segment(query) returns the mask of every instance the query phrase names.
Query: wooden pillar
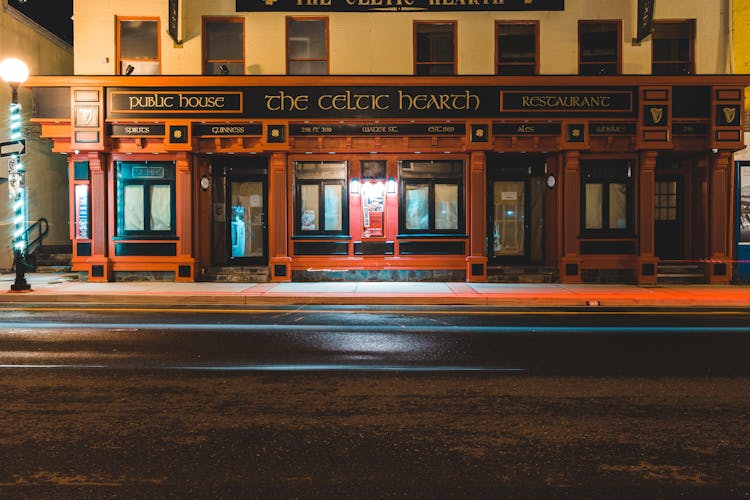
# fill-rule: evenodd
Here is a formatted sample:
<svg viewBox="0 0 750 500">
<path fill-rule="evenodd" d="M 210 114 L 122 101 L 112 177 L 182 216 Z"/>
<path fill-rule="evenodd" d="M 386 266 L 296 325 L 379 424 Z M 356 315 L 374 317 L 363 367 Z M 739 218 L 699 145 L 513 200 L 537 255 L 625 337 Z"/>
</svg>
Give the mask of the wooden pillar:
<svg viewBox="0 0 750 500">
<path fill-rule="evenodd" d="M 580 231 L 580 154 L 577 150 L 564 153 L 563 178 L 562 186 L 564 194 L 563 203 L 563 255 L 561 261 L 560 278 L 562 283 L 581 283 Z"/>
<path fill-rule="evenodd" d="M 467 205 L 469 209 L 470 251 L 467 260 L 467 282 L 481 282 L 487 280 L 487 267 L 486 242 L 487 220 L 486 212 L 487 202 L 486 197 L 487 193 L 486 182 L 486 152 L 471 152 L 469 171 L 469 185 L 466 191 L 469 199 Z"/>
<path fill-rule="evenodd" d="M 706 273 L 709 283 L 714 284 L 729 283 L 732 274 L 731 267 L 730 239 L 728 235 L 732 235 L 732 229 L 730 223 L 731 205 L 733 201 L 731 197 L 731 168 L 732 154 L 727 151 L 720 151 L 711 156 L 709 187 L 709 261 L 707 265 Z"/>
<path fill-rule="evenodd" d="M 109 236 L 108 231 L 108 200 L 106 168 L 107 158 L 103 153 L 90 152 L 87 156 L 89 164 L 91 207 L 90 214 L 91 236 L 91 256 L 88 260 L 89 266 L 89 281 L 99 282 L 110 281 L 112 277 L 111 263 L 108 257 Z"/>
<path fill-rule="evenodd" d="M 280 152 L 272 154 L 269 163 L 269 195 L 268 206 L 269 212 L 268 216 L 269 226 L 269 261 L 271 281 L 291 281 L 291 259 L 288 253 L 288 236 L 287 224 L 288 216 L 287 211 L 288 203 L 287 194 L 292 187 L 287 188 L 287 153 Z"/>
<path fill-rule="evenodd" d="M 190 154 L 186 152 L 176 153 L 175 163 L 176 167 L 176 230 L 178 236 L 177 249 L 177 268 L 175 274 L 175 281 L 185 281 L 190 282 L 195 280 L 195 260 L 193 256 L 193 187 L 192 164 Z"/>
<path fill-rule="evenodd" d="M 655 255 L 655 218 L 654 214 L 655 200 L 655 170 L 658 153 L 654 151 L 641 151 L 639 158 L 639 181 L 638 186 L 639 212 L 639 254 L 636 273 L 638 283 L 657 283 L 657 259 Z"/>
</svg>

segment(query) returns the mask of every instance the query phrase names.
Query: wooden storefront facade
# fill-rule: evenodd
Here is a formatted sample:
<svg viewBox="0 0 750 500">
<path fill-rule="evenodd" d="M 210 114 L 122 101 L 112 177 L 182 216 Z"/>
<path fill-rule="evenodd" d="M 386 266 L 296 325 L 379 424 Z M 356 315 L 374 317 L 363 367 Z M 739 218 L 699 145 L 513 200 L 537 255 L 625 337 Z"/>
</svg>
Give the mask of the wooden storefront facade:
<svg viewBox="0 0 750 500">
<path fill-rule="evenodd" d="M 71 236 L 74 252 L 72 269 L 87 273 L 90 281 L 116 281 L 120 273 L 145 272 L 166 273 L 177 281 L 203 280 L 211 268 L 267 268 L 267 280 L 280 281 L 316 279 L 481 281 L 518 280 L 656 282 L 659 262 L 699 262 L 709 283 L 728 283 L 732 278 L 734 173 L 732 153 L 744 147 L 742 129 L 745 76 L 617 76 L 453 77 L 79 76 L 75 77 L 36 77 L 26 84 L 37 92 L 59 92 L 71 105 L 36 112 L 44 137 L 54 140 L 54 151 L 69 154 Z"/>
</svg>

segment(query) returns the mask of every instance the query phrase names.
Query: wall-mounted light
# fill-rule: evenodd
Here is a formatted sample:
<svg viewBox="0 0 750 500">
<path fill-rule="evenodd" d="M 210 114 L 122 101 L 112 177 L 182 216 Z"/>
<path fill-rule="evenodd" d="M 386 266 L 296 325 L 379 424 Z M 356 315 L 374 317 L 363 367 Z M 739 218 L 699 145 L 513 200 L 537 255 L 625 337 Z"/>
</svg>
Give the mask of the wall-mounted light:
<svg viewBox="0 0 750 500">
<path fill-rule="evenodd" d="M 131 75 L 134 71 L 135 69 L 133 65 L 128 64 L 125 70 L 125 75 L 127 76 Z"/>
<path fill-rule="evenodd" d="M 390 194 L 395 194 L 396 192 L 396 182 L 394 178 L 389 178 L 387 182 L 387 193 Z"/>
<path fill-rule="evenodd" d="M 208 176 L 204 175 L 200 180 L 200 186 L 204 192 L 208 190 L 211 184 L 210 179 Z"/>
<path fill-rule="evenodd" d="M 360 192 L 361 184 L 358 178 L 352 178 L 350 185 L 350 193 L 353 194 L 359 194 Z"/>
<path fill-rule="evenodd" d="M 228 67 L 226 65 L 222 64 L 218 66 L 218 69 L 221 75 L 223 76 L 227 76 L 229 73 Z"/>
</svg>

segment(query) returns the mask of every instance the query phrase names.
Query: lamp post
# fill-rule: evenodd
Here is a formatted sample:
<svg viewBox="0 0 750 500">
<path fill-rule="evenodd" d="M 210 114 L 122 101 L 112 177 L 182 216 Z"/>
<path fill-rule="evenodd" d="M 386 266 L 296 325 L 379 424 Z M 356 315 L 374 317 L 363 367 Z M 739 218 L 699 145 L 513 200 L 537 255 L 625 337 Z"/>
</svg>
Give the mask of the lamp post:
<svg viewBox="0 0 750 500">
<path fill-rule="evenodd" d="M 25 168 L 18 153 L 14 153 L 9 156 L 8 173 L 9 195 L 12 203 L 14 222 L 13 245 L 16 275 L 15 281 L 11 286 L 11 291 L 18 292 L 28 291 L 32 289 L 25 279 L 26 225 Z M 21 106 L 18 101 L 18 86 L 28 78 L 29 72 L 28 67 L 19 59 L 9 58 L 0 63 L 0 77 L 10 85 L 12 92 L 12 96 L 10 108 L 10 140 L 20 142 L 22 138 L 21 125 Z"/>
</svg>

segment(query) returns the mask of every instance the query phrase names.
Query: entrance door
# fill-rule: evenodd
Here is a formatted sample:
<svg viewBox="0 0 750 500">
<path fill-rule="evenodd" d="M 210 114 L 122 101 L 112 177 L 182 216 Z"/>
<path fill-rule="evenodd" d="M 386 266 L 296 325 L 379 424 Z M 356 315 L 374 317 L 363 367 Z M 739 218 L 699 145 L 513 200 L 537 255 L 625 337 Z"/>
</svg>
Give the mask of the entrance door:
<svg viewBox="0 0 750 500">
<path fill-rule="evenodd" d="M 492 182 L 491 203 L 491 226 L 490 253 L 493 258 L 516 258 L 523 259 L 528 256 L 528 248 L 529 244 L 527 216 L 528 181 L 502 181 L 496 180 Z"/>
<path fill-rule="evenodd" d="M 267 265 L 267 234 L 266 181 L 265 177 L 242 174 L 238 174 L 230 170 L 227 177 L 226 216 L 226 236 L 227 262 L 231 264 L 246 265 Z"/>
<path fill-rule="evenodd" d="M 682 260 L 684 256 L 683 180 L 681 176 L 657 178 L 655 182 L 655 204 L 654 208 L 655 228 L 655 254 L 661 260 Z"/>
</svg>

